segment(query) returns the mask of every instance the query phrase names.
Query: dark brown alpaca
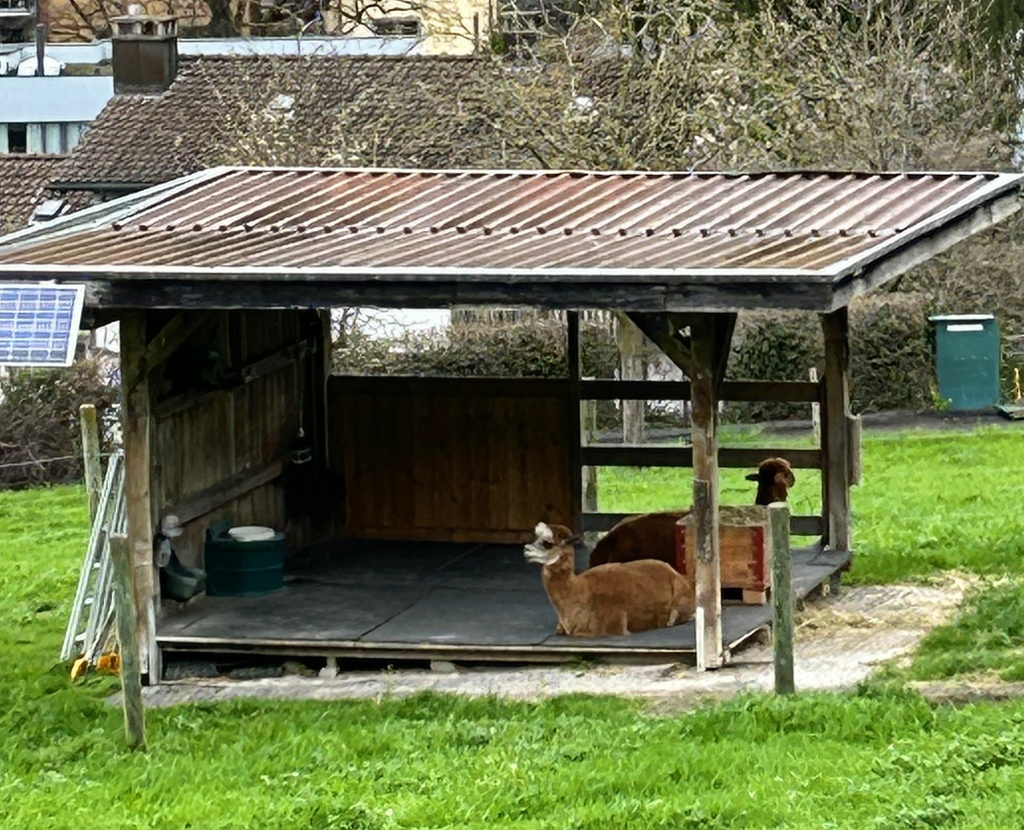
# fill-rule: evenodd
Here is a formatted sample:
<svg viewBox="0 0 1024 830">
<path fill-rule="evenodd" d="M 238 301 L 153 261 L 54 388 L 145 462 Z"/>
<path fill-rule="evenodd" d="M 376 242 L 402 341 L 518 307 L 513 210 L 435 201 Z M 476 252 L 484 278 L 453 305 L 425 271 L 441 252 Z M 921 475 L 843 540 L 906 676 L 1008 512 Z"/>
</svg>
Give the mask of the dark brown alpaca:
<svg viewBox="0 0 1024 830">
<path fill-rule="evenodd" d="M 755 505 L 768 505 L 774 502 L 783 502 L 787 501 L 789 489 L 795 485 L 795 478 L 789 463 L 785 458 L 767 458 L 759 464 L 757 473 L 747 475 L 745 480 L 757 482 L 758 486 L 755 501 Z"/>
</svg>

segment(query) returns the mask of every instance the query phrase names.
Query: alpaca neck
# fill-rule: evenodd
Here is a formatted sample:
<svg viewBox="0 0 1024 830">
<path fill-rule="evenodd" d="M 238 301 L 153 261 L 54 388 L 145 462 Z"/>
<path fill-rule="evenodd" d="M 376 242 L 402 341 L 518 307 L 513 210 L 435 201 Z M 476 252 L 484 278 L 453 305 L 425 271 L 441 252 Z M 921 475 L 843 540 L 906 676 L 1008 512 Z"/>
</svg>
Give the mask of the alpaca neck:
<svg viewBox="0 0 1024 830">
<path fill-rule="evenodd" d="M 544 566 L 542 573 L 542 580 L 546 591 L 556 609 L 560 609 L 563 602 L 567 601 L 573 593 L 574 585 L 578 578 L 575 573 L 574 551 L 572 547 L 563 547 L 559 557 L 554 563 Z"/>
</svg>

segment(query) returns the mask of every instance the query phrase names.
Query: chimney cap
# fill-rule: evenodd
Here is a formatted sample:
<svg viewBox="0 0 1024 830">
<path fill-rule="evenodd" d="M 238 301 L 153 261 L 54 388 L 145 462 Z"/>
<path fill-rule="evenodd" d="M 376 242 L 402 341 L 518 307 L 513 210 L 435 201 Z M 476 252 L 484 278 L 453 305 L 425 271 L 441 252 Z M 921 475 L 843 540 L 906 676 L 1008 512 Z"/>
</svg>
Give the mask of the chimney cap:
<svg viewBox="0 0 1024 830">
<path fill-rule="evenodd" d="M 162 38 L 177 37 L 177 17 L 173 15 L 129 14 L 110 18 L 113 28 L 113 35 L 115 39 Z M 132 11 L 140 7 L 132 5 Z"/>
</svg>

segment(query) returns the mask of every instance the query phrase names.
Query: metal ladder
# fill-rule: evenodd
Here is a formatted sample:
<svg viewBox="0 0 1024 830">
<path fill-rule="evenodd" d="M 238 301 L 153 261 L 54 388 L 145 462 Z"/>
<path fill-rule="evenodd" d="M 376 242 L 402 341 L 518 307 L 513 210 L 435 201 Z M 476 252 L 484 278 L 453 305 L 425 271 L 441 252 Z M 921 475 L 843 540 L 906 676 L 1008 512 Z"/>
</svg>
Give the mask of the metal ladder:
<svg viewBox="0 0 1024 830">
<path fill-rule="evenodd" d="M 124 488 L 124 460 L 122 451 L 110 455 L 96 515 L 94 519 L 77 589 L 60 656 L 62 662 L 80 656 L 90 663 L 95 663 L 112 623 L 114 610 L 112 571 L 109 544 L 111 534 L 125 534 L 127 527 Z"/>
</svg>

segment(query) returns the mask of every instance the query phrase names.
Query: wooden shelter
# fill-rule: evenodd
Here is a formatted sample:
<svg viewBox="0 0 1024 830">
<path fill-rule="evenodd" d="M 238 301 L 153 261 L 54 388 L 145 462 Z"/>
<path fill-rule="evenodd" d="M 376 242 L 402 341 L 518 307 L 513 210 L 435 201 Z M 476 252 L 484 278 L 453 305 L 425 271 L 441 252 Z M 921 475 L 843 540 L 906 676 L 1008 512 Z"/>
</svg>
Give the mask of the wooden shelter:
<svg viewBox="0 0 1024 830">
<path fill-rule="evenodd" d="M 810 585 L 849 561 L 850 487 L 857 465 L 856 423 L 849 406 L 848 302 L 1019 209 L 1021 176 L 1001 174 L 707 174 L 214 168 L 0 239 L 0 273 L 4 280 L 84 282 L 91 324 L 120 320 L 128 514 L 143 671 L 157 682 L 162 649 L 247 650 L 300 653 L 559 659 L 578 653 L 616 654 L 653 648 L 676 656 L 694 648 L 657 631 L 622 642 L 572 643 L 516 639 L 514 614 L 502 614 L 507 630 L 476 642 L 431 640 L 414 614 L 400 633 L 375 639 L 328 632 L 311 608 L 318 603 L 359 630 L 381 630 L 430 583 L 442 616 L 475 615 L 501 604 L 485 593 L 511 574 L 536 520 L 554 521 L 589 530 L 607 529 L 620 517 L 583 511 L 582 466 L 693 466 L 693 490 L 679 494 L 680 506 L 694 505 L 698 604 L 704 611 L 703 648 L 710 665 L 722 664 L 736 638 L 723 630 L 718 537 L 719 467 L 752 467 L 769 454 L 823 473 L 821 515 L 792 517 L 794 532 L 821 537 L 808 559 Z M 327 309 L 340 306 L 427 307 L 494 303 L 568 309 L 568 373 L 563 380 L 330 377 Z M 176 546 L 193 563 L 200 561 L 204 529 L 220 518 L 283 528 L 294 551 L 338 539 L 356 540 L 328 585 L 267 601 L 237 600 L 251 615 L 217 636 L 201 634 L 223 605 L 163 617 L 152 543 L 160 519 L 175 513 L 186 527 Z M 824 377 L 819 383 L 723 380 L 737 312 L 747 309 L 801 309 L 820 313 L 825 347 Z M 684 371 L 683 382 L 588 381 L 580 378 L 578 310 L 620 309 Z M 692 445 L 688 447 L 582 446 L 578 404 L 586 399 L 692 400 Z M 823 440 L 816 449 L 718 447 L 716 415 L 720 400 L 820 402 Z M 442 594 L 478 572 L 488 550 L 487 578 L 447 606 Z M 313 463 L 296 466 L 292 452 L 300 431 L 312 448 Z M 411 551 L 416 563 L 400 577 L 387 569 Z M 371 602 L 357 593 L 377 581 L 386 589 Z M 736 609 L 737 630 L 749 630 L 750 609 Z M 301 571 L 308 576 L 327 566 L 308 556 Z M 530 601 L 547 608 L 536 576 Z M 277 626 L 275 636 L 252 633 L 269 619 Z M 358 586 L 339 604 L 338 585 Z M 391 610 L 374 618 L 375 602 Z"/>
</svg>

